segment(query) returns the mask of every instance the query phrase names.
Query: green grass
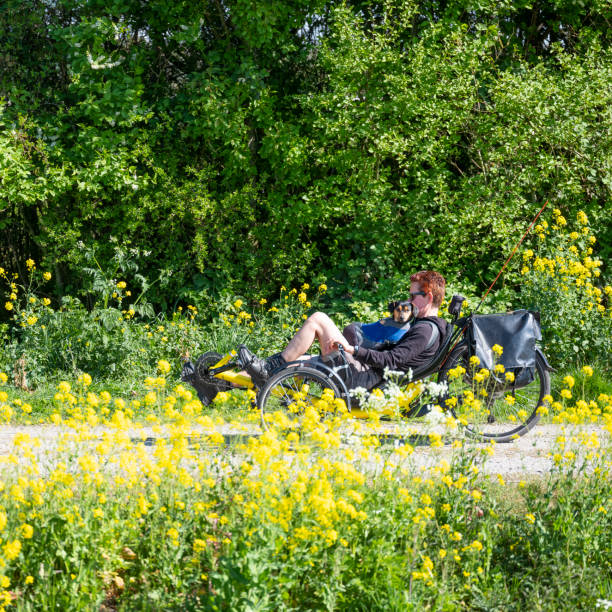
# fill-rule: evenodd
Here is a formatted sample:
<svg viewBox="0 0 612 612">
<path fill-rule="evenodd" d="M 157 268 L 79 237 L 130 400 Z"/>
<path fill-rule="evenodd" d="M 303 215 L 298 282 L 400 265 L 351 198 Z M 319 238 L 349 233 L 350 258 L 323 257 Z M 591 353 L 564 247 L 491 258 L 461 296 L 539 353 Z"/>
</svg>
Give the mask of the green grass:
<svg viewBox="0 0 612 612">
<path fill-rule="evenodd" d="M 601 394 L 612 395 L 612 375 L 606 367 L 606 364 L 591 364 L 594 371 L 592 376 L 588 376 L 582 371 L 581 367 L 575 366 L 571 366 L 565 369 L 556 371 L 551 373 L 551 386 L 552 394 L 556 396 L 564 386 L 563 379 L 569 375 L 573 376 L 575 380 L 575 388 L 580 390 L 585 396 L 596 398 Z"/>
</svg>

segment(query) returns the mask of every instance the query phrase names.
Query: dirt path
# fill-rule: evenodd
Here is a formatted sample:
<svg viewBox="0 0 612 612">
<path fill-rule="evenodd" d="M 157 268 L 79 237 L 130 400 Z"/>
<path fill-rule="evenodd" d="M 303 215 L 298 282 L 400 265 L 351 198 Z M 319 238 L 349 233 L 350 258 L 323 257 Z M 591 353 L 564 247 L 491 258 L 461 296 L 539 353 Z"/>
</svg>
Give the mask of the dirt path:
<svg viewBox="0 0 612 612">
<path fill-rule="evenodd" d="M 538 425 L 529 433 L 511 443 L 499 444 L 494 445 L 493 453 L 484 464 L 483 471 L 492 474 L 500 474 L 510 481 L 519 480 L 526 475 L 542 475 L 549 471 L 553 464 L 551 453 L 556 438 L 561 435 L 568 435 L 569 428 L 558 425 Z M 37 425 L 35 426 L 0 426 L 0 458 L 5 458 L 10 454 L 19 455 L 19 449 L 14 446 L 15 441 L 24 436 L 37 440 L 34 445 L 34 451 L 37 455 L 44 456 L 49 461 L 56 450 L 62 434 L 71 433 L 69 429 L 51 425 Z M 382 443 L 400 447 L 406 440 L 415 448 L 411 458 L 417 467 L 427 467 L 435 465 L 442 458 L 449 458 L 455 452 L 449 443 L 438 449 L 430 448 L 425 436 L 399 437 L 391 424 L 383 424 L 378 431 L 382 434 Z M 143 427 L 129 430 L 127 436 L 131 442 L 143 442 L 146 447 L 153 448 L 159 438 L 171 439 L 171 431 L 164 427 Z M 242 426 L 222 425 L 217 431 L 223 435 L 226 447 L 242 442 L 250 437 L 260 435 L 261 431 L 256 425 L 246 424 Z M 573 431 L 580 431 L 597 434 L 601 442 L 610 443 L 610 434 L 600 426 L 583 426 Z M 116 430 L 100 427 L 93 430 L 92 443 L 101 440 L 105 433 L 111 433 Z M 194 441 L 202 434 L 206 434 L 205 430 L 193 428 L 190 435 Z M 210 452 L 219 452 L 219 446 L 211 446 Z M 476 444 L 473 446 L 485 448 L 486 444 Z"/>
</svg>

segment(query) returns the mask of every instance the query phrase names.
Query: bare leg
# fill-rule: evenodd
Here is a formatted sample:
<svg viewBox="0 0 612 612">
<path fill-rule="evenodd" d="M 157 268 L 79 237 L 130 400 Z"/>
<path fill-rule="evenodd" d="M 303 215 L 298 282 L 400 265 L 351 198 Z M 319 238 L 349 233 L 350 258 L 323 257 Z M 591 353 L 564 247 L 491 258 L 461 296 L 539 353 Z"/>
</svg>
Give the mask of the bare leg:
<svg viewBox="0 0 612 612">
<path fill-rule="evenodd" d="M 287 361 L 293 361 L 298 359 L 308 351 L 314 342 L 315 339 L 319 341 L 323 357 L 333 351 L 333 343 L 342 340 L 346 341 L 339 330 L 330 318 L 324 313 L 320 312 L 316 312 L 308 318 L 304 324 L 291 340 L 282 353 L 283 358 Z"/>
</svg>

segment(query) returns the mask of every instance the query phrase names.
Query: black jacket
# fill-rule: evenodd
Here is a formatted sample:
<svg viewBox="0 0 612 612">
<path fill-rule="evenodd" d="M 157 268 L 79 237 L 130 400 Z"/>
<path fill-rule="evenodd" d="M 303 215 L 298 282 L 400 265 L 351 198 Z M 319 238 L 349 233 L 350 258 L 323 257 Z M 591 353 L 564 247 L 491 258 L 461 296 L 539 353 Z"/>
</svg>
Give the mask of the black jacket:
<svg viewBox="0 0 612 612">
<path fill-rule="evenodd" d="M 411 328 L 396 345 L 388 349 L 377 350 L 373 349 L 367 349 L 360 347 L 357 352 L 353 355 L 356 360 L 381 371 L 388 367 L 390 370 L 405 372 L 410 368 L 415 369 L 430 361 L 438 349 L 445 336 L 447 328 L 446 321 L 438 317 L 425 317 L 416 321 Z M 433 321 L 440 331 L 438 338 L 431 347 L 425 349 L 433 332 L 431 325 L 422 323 L 422 321 Z"/>
</svg>

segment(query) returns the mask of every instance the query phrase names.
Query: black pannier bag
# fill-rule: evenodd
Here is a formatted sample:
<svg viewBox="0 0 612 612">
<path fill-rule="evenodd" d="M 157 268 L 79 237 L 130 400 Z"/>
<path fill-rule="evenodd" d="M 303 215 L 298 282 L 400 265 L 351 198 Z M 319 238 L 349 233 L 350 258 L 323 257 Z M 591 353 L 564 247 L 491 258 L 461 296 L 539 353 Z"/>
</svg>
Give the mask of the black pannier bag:
<svg viewBox="0 0 612 612">
<path fill-rule="evenodd" d="M 539 313 L 526 310 L 519 310 L 509 313 L 486 315 L 473 315 L 468 332 L 468 337 L 470 348 L 470 355 L 476 355 L 480 360 L 480 366 L 489 370 L 494 375 L 493 369 L 496 363 L 501 363 L 504 367 L 506 372 L 512 372 L 515 376 L 514 387 L 519 388 L 529 385 L 534 379 L 535 373 L 536 347 L 536 341 L 541 340 L 541 333 Z M 491 349 L 496 344 L 500 345 L 504 349 L 500 358 Z M 504 375 L 495 375 L 499 383 L 504 380 Z"/>
</svg>

